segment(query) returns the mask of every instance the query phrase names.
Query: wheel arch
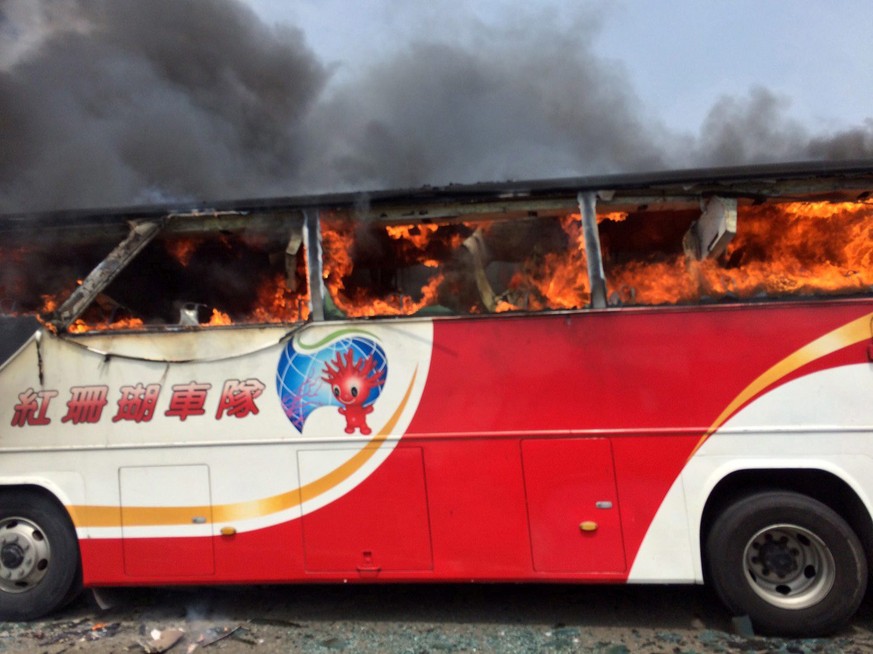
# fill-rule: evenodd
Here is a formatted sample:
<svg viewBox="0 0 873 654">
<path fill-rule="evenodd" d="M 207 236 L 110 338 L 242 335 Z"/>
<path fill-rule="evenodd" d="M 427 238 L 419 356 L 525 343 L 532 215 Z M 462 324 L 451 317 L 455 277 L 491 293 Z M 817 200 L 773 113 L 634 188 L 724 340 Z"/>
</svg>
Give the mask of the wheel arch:
<svg viewBox="0 0 873 654">
<path fill-rule="evenodd" d="M 737 470 L 726 475 L 711 489 L 703 508 L 698 537 L 703 566 L 704 578 L 708 575 L 707 569 L 705 541 L 711 528 L 721 511 L 731 504 L 749 495 L 770 491 L 792 491 L 818 500 L 840 515 L 849 524 L 860 540 L 868 561 L 873 563 L 873 519 L 863 500 L 849 483 L 833 472 L 815 468 L 762 468 Z"/>
<path fill-rule="evenodd" d="M 58 488 L 53 485 L 47 485 L 31 482 L 23 482 L 19 483 L 6 483 L 0 484 L 0 501 L 4 494 L 17 493 L 25 493 L 30 494 L 54 505 L 57 510 L 67 518 L 71 527 L 75 530 L 76 525 L 67 504 L 63 500 L 63 492 Z"/>
</svg>

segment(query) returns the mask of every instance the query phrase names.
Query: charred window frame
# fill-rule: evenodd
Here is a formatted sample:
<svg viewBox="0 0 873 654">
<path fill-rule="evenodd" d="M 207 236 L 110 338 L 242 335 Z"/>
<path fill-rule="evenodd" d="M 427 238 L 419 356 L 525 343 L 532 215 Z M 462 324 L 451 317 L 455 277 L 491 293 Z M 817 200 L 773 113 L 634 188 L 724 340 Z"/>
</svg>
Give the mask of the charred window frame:
<svg viewBox="0 0 873 654">
<path fill-rule="evenodd" d="M 398 209 L 395 216 L 386 211 L 368 214 L 352 208 L 320 212 L 316 237 L 319 243 L 324 317 L 330 319 L 381 317 L 465 315 L 582 309 L 591 305 L 582 224 L 577 207 L 562 200 L 560 209 L 504 209 L 485 204 L 455 212 L 451 207 L 430 207 L 426 217 L 411 217 Z"/>
<path fill-rule="evenodd" d="M 866 199 L 848 199 L 842 194 L 836 197 L 818 193 L 791 197 L 730 197 L 711 195 L 694 198 L 658 198 L 629 207 L 626 201 L 614 203 L 618 211 L 601 211 L 597 224 L 606 279 L 606 306 L 687 305 L 738 302 L 795 300 L 818 297 L 873 296 L 873 203 Z"/>
<path fill-rule="evenodd" d="M 99 244 L 99 257 L 88 258 L 90 274 L 71 273 L 73 256 L 59 262 L 66 279 L 81 275 L 83 282 L 57 310 L 40 310 L 58 330 L 113 328 L 112 313 L 126 308 L 121 292 L 139 289 L 163 304 L 159 317 L 143 315 L 142 329 L 191 329 L 210 324 L 214 307 L 236 325 L 383 317 L 527 313 L 634 306 L 683 305 L 828 296 L 873 296 L 873 210 L 867 177 L 849 180 L 813 176 L 781 181 L 759 178 L 654 183 L 650 180 L 598 191 L 549 182 L 545 189 L 532 186 L 391 193 L 370 199 L 367 195 L 304 198 L 296 205 L 272 203 L 277 209 L 154 215 L 127 224 L 119 213 L 88 216 L 89 229 L 60 228 L 76 242 L 76 257 L 88 239 Z M 203 242 L 203 266 L 193 277 L 222 291 L 202 298 L 166 281 L 160 257 L 148 259 L 156 247 L 167 262 L 167 243 L 175 239 Z M 36 287 L 28 277 L 20 275 L 5 282 L 4 294 L 23 298 Z M 276 281 L 263 295 L 252 286 L 267 273 Z M 238 293 L 227 276 L 241 278 L 250 285 Z M 100 326 L 86 312 L 103 313 Z M 795 240 L 782 238 L 805 228 Z M 224 239 L 241 247 L 220 247 Z M 275 302 L 284 309 L 264 310 Z M 100 219 L 113 228 L 100 230 Z"/>
<path fill-rule="evenodd" d="M 300 211 L 247 213 L 229 211 L 174 214 L 131 222 L 127 235 L 80 283 L 64 302 L 46 317 L 46 322 L 57 330 L 73 333 L 113 330 L 158 330 L 191 329 L 221 325 L 292 323 L 307 319 L 309 312 L 309 297 L 306 270 L 303 215 Z"/>
</svg>

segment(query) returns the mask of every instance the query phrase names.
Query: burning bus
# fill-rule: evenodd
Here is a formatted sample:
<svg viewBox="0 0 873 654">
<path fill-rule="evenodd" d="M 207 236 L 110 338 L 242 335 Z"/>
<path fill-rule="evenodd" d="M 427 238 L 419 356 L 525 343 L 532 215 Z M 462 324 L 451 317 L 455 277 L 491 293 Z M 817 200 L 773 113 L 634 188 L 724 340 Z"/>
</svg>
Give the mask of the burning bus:
<svg viewBox="0 0 873 654">
<path fill-rule="evenodd" d="M 57 609 L 84 587 L 250 583 L 468 581 L 711 583 L 730 611 L 750 615 L 759 630 L 789 635 L 827 633 L 851 620 L 865 592 L 873 538 L 873 161 L 833 164 L 803 164 L 455 186 L 170 207 L 0 216 L 3 255 L 0 384 L 0 617 L 26 620 Z"/>
</svg>

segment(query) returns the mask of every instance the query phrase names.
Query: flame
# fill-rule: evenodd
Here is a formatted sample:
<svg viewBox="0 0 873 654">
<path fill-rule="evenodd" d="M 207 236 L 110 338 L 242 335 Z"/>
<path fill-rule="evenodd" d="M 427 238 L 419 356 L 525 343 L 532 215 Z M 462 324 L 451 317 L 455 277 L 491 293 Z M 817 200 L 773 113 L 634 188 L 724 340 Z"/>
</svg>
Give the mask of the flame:
<svg viewBox="0 0 873 654">
<path fill-rule="evenodd" d="M 873 203 L 794 202 L 739 206 L 738 233 L 721 258 L 699 261 L 687 258 L 677 242 L 674 253 L 656 253 L 616 262 L 606 252 L 605 261 L 608 294 L 612 304 L 647 305 L 689 303 L 704 301 L 866 292 L 873 287 Z M 565 216 L 561 223 L 571 246 L 563 251 L 537 252 L 532 242 L 530 256 L 519 264 L 506 289 L 496 297 L 495 312 L 582 308 L 591 302 L 580 216 L 576 214 Z M 420 299 L 398 294 L 376 298 L 368 288 L 346 289 L 346 284 L 353 272 L 354 232 L 351 224 L 338 224 L 324 232 L 326 286 L 338 305 L 348 316 L 407 315 L 437 302 L 443 277 L 436 273 L 420 291 Z M 388 227 L 384 230 L 391 240 L 418 253 L 412 262 L 440 269 L 447 261 L 424 256 L 434 240 L 442 239 L 438 224 Z M 627 223 L 627 212 L 599 213 L 598 222 Z M 477 228 L 487 234 L 489 223 L 466 225 L 469 234 Z M 449 244 L 456 249 L 463 239 L 455 233 Z"/>
<path fill-rule="evenodd" d="M 391 239 L 398 240 L 402 240 L 410 243 L 419 250 L 424 250 L 433 236 L 439 228 L 439 225 L 433 224 L 418 224 L 414 225 L 390 225 L 385 227 L 386 232 Z"/>
<path fill-rule="evenodd" d="M 209 320 L 206 324 L 209 326 L 214 326 L 229 325 L 233 323 L 229 315 L 217 309 L 213 309 Z"/>
<path fill-rule="evenodd" d="M 117 330 L 126 330 L 142 328 L 144 324 L 142 320 L 137 318 L 130 318 L 109 323 L 88 324 L 83 319 L 78 319 L 71 324 L 66 330 L 71 333 L 82 333 L 92 331 Z"/>
<path fill-rule="evenodd" d="M 351 252 L 354 242 L 352 225 L 346 222 L 332 221 L 323 224 L 322 235 L 323 266 L 322 275 L 326 285 L 335 298 L 342 295 L 345 285 L 343 279 L 353 271 L 353 264 L 351 256 Z"/>
<path fill-rule="evenodd" d="M 185 238 L 173 239 L 164 241 L 164 246 L 167 252 L 178 262 L 184 267 L 188 266 L 192 257 L 203 240 L 192 237 Z"/>
<path fill-rule="evenodd" d="M 305 283 L 305 265 L 301 256 L 295 273 L 298 291 L 289 290 L 284 272 L 266 275 L 257 282 L 252 292 L 255 297 L 251 311 L 234 313 L 233 307 L 213 307 L 209 318 L 201 323 L 202 326 L 216 326 L 236 324 L 292 322 L 306 319 L 309 315 L 308 300 L 308 290 Z M 142 328 L 148 324 L 149 317 L 129 317 L 119 320 L 113 318 L 122 307 L 107 296 L 99 294 L 86 312 L 66 329 L 72 333 L 82 333 L 92 331 L 119 330 Z M 164 246 L 171 255 L 183 265 L 187 265 L 205 238 L 185 238 L 164 242 Z M 42 305 L 38 311 L 38 316 L 48 316 L 56 311 L 70 295 L 70 290 L 58 293 L 41 295 Z M 227 238 L 220 241 L 226 247 L 230 248 L 233 244 Z M 83 280 L 79 279 L 77 285 L 82 286 Z"/>
<path fill-rule="evenodd" d="M 280 272 L 267 279 L 258 289 L 256 307 L 250 318 L 250 322 L 260 323 L 267 322 L 294 322 L 307 319 L 309 314 L 308 294 L 292 293 L 287 287 L 285 276 Z"/>
<path fill-rule="evenodd" d="M 365 292 L 356 293 L 351 297 L 336 302 L 337 306 L 349 317 L 387 316 L 411 315 L 426 307 L 436 303 L 438 289 L 443 279 L 442 275 L 437 275 L 421 288 L 421 299 L 417 301 L 413 300 L 410 296 L 397 293 L 386 297 L 378 298 L 369 298 Z"/>
<path fill-rule="evenodd" d="M 95 322 L 88 322 L 83 318 L 79 318 L 66 328 L 69 333 L 82 333 L 92 331 L 137 329 L 143 327 L 143 321 L 138 318 L 126 318 L 113 321 Z M 43 317 L 53 313 L 70 296 L 70 291 L 66 291 L 53 295 L 45 294 L 41 296 L 43 303 L 36 316 L 44 324 L 48 325 Z M 53 331 L 55 327 L 50 327 Z"/>
<path fill-rule="evenodd" d="M 654 261 L 632 261 L 607 268 L 608 290 L 612 299 L 629 304 L 669 304 L 730 297 L 741 299 L 822 294 L 846 294 L 873 288 L 873 203 L 795 203 L 740 206 L 738 212 L 738 232 L 722 257 L 715 260 L 692 261 L 680 254 Z"/>
<path fill-rule="evenodd" d="M 452 307 L 453 312 L 476 313 L 484 310 L 482 279 L 495 286 L 491 300 L 494 312 L 574 309 L 589 306 L 591 298 L 580 215 L 572 213 L 549 225 L 540 244 L 535 237 L 543 227 L 535 222 L 530 243 L 518 237 L 508 261 L 478 262 L 469 247 L 469 236 L 479 233 L 486 250 L 500 242 L 495 222 L 373 226 L 335 218 L 322 222 L 323 277 L 326 290 L 338 309 L 349 317 L 411 315 L 424 309 L 446 304 L 446 299 L 464 297 L 469 306 Z M 651 245 L 643 228 L 657 227 L 660 222 L 646 222 L 647 214 L 598 213 L 598 223 L 619 223 L 604 243 L 604 265 L 610 304 L 651 305 L 794 296 L 873 293 L 873 202 L 852 203 L 794 202 L 739 206 L 737 234 L 721 257 L 699 261 L 686 257 L 671 230 L 665 230 L 672 244 L 661 238 L 660 252 L 633 253 Z M 274 269 L 256 284 L 251 312 L 234 312 L 233 307 L 216 307 L 204 325 L 294 322 L 310 317 L 305 257 L 299 257 L 294 277 Z M 112 320 L 113 305 L 98 298 L 96 305 L 108 319 L 100 322 L 98 309 L 74 322 L 69 332 L 142 328 L 143 319 Z M 180 239 L 164 244 L 179 262 L 186 266 L 199 246 L 197 239 Z M 42 295 L 42 314 L 54 313 L 69 293 Z M 546 238 L 562 231 L 566 238 Z M 676 220 L 692 219 L 687 211 Z"/>
<path fill-rule="evenodd" d="M 604 221 L 621 222 L 625 221 L 628 216 L 628 212 L 605 212 L 607 213 L 597 214 L 597 222 L 598 224 Z"/>
<path fill-rule="evenodd" d="M 425 307 L 437 304 L 438 291 L 443 279 L 443 273 L 435 272 L 419 290 L 419 299 L 398 292 L 377 297 L 367 288 L 347 289 L 346 280 L 354 270 L 352 255 L 355 243 L 354 226 L 348 221 L 335 220 L 322 223 L 323 274 L 326 287 L 336 305 L 346 316 L 355 317 L 411 315 Z M 418 263 L 429 268 L 439 267 L 440 261 L 427 255 L 429 245 L 436 241 L 440 225 L 425 225 L 389 226 L 383 228 L 390 239 L 400 246 L 411 245 L 414 252 L 409 263 Z M 454 235 L 447 241 L 459 244 L 461 239 L 460 235 Z"/>
<path fill-rule="evenodd" d="M 42 307 L 40 312 L 44 314 L 50 313 L 55 311 L 59 304 L 58 300 L 56 296 L 48 295 L 42 295 L 43 303 Z"/>
<path fill-rule="evenodd" d="M 523 264 L 521 270 L 514 275 L 510 283 L 509 296 L 515 298 L 514 302 L 506 298 L 499 302 L 495 311 L 562 309 L 582 308 L 590 302 L 590 288 L 587 275 L 587 259 L 585 253 L 584 235 L 579 214 L 570 214 L 561 218 L 561 226 L 570 239 L 570 247 L 561 252 L 549 252 L 539 259 L 530 259 Z"/>
</svg>

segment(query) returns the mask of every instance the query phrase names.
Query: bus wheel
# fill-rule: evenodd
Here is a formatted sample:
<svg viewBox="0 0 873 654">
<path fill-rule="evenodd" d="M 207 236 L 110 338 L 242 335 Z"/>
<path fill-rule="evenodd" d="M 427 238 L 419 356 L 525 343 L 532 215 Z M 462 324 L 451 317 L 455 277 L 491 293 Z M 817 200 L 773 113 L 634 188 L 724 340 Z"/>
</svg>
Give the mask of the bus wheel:
<svg viewBox="0 0 873 654">
<path fill-rule="evenodd" d="M 794 492 L 768 492 L 748 496 L 727 507 L 715 521 L 707 536 L 706 549 L 709 578 L 722 601 L 737 614 L 747 614 L 759 632 L 787 636 L 822 635 L 836 630 L 851 619 L 863 599 L 867 581 L 867 564 L 862 546 L 856 534 L 841 516 L 825 505 L 809 497 Z"/>
<path fill-rule="evenodd" d="M 0 620 L 27 620 L 39 617 L 62 606 L 76 595 L 79 589 L 79 557 L 75 531 L 67 515 L 53 503 L 36 494 L 19 491 L 0 493 Z"/>
</svg>

